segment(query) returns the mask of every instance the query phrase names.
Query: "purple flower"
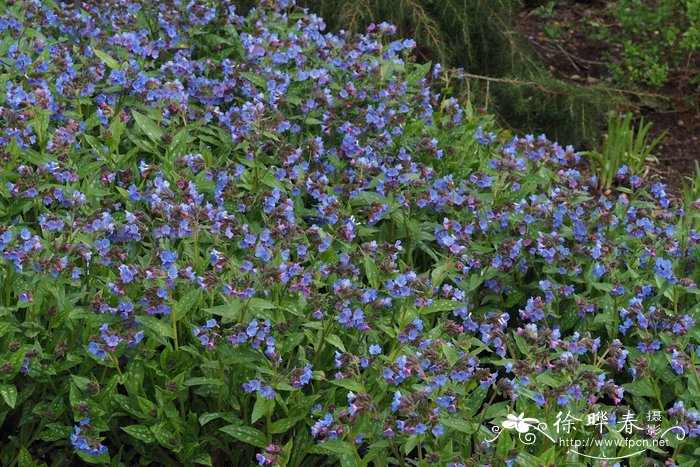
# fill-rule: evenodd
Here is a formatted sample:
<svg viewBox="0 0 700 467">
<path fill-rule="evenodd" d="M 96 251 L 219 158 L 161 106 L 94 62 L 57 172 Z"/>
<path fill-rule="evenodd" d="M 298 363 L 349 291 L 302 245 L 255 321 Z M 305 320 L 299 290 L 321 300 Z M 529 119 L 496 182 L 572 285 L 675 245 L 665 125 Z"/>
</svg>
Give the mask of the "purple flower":
<svg viewBox="0 0 700 467">
<path fill-rule="evenodd" d="M 267 385 L 261 388 L 259 392 L 265 398 L 269 399 L 273 399 L 276 395 L 276 393 L 271 386 Z"/>
<path fill-rule="evenodd" d="M 258 391 L 261 387 L 260 381 L 256 379 L 253 379 L 243 384 L 243 388 L 246 393 L 250 393 L 253 392 Z"/>
<path fill-rule="evenodd" d="M 595 277 L 598 278 L 602 277 L 605 274 L 606 270 L 604 266 L 596 262 L 593 267 L 593 272 Z"/>
<path fill-rule="evenodd" d="M 394 394 L 391 405 L 391 408 L 392 412 L 396 412 L 396 411 L 401 403 L 402 398 L 401 395 L 400 391 L 395 391 Z"/>
<path fill-rule="evenodd" d="M 177 252 L 169 251 L 166 250 L 160 253 L 161 264 L 164 269 L 168 269 L 172 267 L 177 260 Z"/>
<path fill-rule="evenodd" d="M 670 283 L 674 284 L 678 282 L 673 272 L 673 266 L 672 261 L 661 258 L 657 258 L 655 263 L 654 270 L 655 274 L 662 278 L 667 279 Z"/>
<path fill-rule="evenodd" d="M 93 354 L 98 358 L 102 360 L 106 359 L 106 353 L 100 344 L 99 344 L 95 342 L 90 342 L 88 346 L 88 348 L 89 352 Z"/>
<path fill-rule="evenodd" d="M 28 291 L 24 291 L 19 294 L 18 300 L 21 302 L 28 303 L 34 302 L 31 293 Z"/>
<path fill-rule="evenodd" d="M 300 388 L 307 384 L 311 381 L 312 377 L 312 368 L 310 364 L 308 364 L 303 368 L 294 370 L 291 375 L 291 386 L 294 388 Z"/>
<path fill-rule="evenodd" d="M 91 456 L 96 457 L 108 452 L 107 447 L 102 445 L 102 444 L 91 436 L 95 430 L 89 425 L 89 418 L 84 418 L 79 423 L 79 425 L 74 425 L 74 433 L 70 435 L 71 442 L 75 449 L 83 452 Z"/>
<path fill-rule="evenodd" d="M 131 283 L 133 280 L 136 274 L 136 270 L 124 264 L 123 264 L 119 266 L 120 276 L 120 277 L 125 284 Z"/>
</svg>

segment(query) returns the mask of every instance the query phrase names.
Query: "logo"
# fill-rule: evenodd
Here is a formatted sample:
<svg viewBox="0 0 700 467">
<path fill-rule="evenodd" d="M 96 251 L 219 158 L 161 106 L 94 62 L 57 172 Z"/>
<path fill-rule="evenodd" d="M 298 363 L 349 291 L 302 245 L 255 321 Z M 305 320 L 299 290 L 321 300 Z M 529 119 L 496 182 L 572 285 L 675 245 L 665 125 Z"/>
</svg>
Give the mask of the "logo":
<svg viewBox="0 0 700 467">
<path fill-rule="evenodd" d="M 536 418 L 526 417 L 523 412 L 518 415 L 510 414 L 499 425 L 495 425 L 490 429 L 495 436 L 486 442 L 492 443 L 497 440 L 504 430 L 517 432 L 517 439 L 525 445 L 533 445 L 540 439 L 546 439 L 556 446 L 566 448 L 568 453 L 574 453 L 590 459 L 605 460 L 619 460 L 637 456 L 652 448 L 662 448 L 670 446 L 669 440 L 682 441 L 686 436 L 686 429 L 677 425 L 662 429 L 662 411 L 650 410 L 643 421 L 639 421 L 637 415 L 629 411 L 619 416 L 615 413 L 602 411 L 587 413 L 579 418 L 570 412 L 564 413 L 559 411 L 554 422 L 551 426 L 547 423 Z M 631 452 L 616 456 L 609 456 L 604 453 L 626 447 Z"/>
</svg>

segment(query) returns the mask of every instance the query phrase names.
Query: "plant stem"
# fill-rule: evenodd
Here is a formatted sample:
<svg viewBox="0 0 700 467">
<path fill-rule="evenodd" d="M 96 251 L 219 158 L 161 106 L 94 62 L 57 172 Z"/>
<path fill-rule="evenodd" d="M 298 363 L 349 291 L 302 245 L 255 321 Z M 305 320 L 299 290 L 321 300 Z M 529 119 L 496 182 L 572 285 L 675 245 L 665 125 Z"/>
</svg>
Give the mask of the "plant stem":
<svg viewBox="0 0 700 467">
<path fill-rule="evenodd" d="M 172 329 L 173 335 L 174 344 L 174 348 L 177 352 L 179 349 L 178 333 L 177 326 L 177 321 L 174 315 L 171 314 Z"/>
<path fill-rule="evenodd" d="M 664 411 L 664 405 L 662 401 L 661 396 L 660 390 L 657 382 L 655 378 L 651 377 L 650 376 L 650 380 L 652 383 L 653 388 L 656 398 L 657 402 L 659 405 L 660 410 Z"/>
<path fill-rule="evenodd" d="M 198 270 L 199 258 L 199 243 L 198 226 L 196 223 L 193 230 L 193 246 L 194 266 L 194 270 L 197 271 Z"/>
<path fill-rule="evenodd" d="M 271 423 L 272 425 L 271 418 L 271 413 L 269 409 L 266 414 L 266 434 L 267 432 L 268 443 L 272 443 Z"/>
<path fill-rule="evenodd" d="M 418 456 L 419 464 L 421 467 L 423 465 L 423 461 L 422 442 L 422 435 L 419 439 L 419 441 L 417 447 L 417 452 Z"/>
<path fill-rule="evenodd" d="M 114 365 L 120 377 L 124 375 L 123 374 L 120 368 L 119 363 L 112 353 L 107 353 L 107 354 Z"/>
<path fill-rule="evenodd" d="M 170 312 L 172 328 L 174 348 L 177 352 L 179 349 L 179 344 L 177 324 L 177 318 L 174 311 L 175 307 L 174 305 L 174 301 L 172 298 L 172 291 L 170 291 L 170 300 L 171 308 Z"/>
<path fill-rule="evenodd" d="M 319 345 L 319 348 L 315 351 L 313 359 L 311 364 L 312 368 L 316 368 L 316 364 L 324 348 L 325 344 L 325 339 L 329 332 L 330 333 L 334 323 L 332 320 L 329 320 L 327 325 L 324 325 L 323 332 L 321 337 L 321 341 Z"/>
<path fill-rule="evenodd" d="M 350 439 L 350 442 L 353 452 L 355 458 L 358 466 L 360 466 L 363 464 L 361 456 L 360 456 L 355 443 L 354 439 Z"/>
</svg>

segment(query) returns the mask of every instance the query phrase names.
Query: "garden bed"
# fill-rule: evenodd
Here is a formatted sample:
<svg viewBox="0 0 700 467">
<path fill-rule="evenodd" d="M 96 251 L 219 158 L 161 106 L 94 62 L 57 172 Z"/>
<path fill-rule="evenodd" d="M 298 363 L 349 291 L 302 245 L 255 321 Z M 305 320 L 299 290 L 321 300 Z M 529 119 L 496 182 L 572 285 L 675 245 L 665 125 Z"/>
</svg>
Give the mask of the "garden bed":
<svg viewBox="0 0 700 467">
<path fill-rule="evenodd" d="M 0 464 L 21 466 L 70 464 L 347 466 L 588 465 L 593 458 L 610 463 L 690 465 L 697 459 L 700 338 L 699 199 L 670 200 L 664 184 L 635 176 L 624 165 L 611 171 L 611 188 L 602 191 L 577 150 L 537 135 L 511 136 L 454 98 L 441 96 L 447 76 L 436 67 L 414 62 L 415 41 L 396 38 L 394 25 L 373 23 L 363 35 L 326 34 L 322 18 L 295 8 L 291 0 L 265 1 L 249 12 L 236 11 L 235 3 L 83 2 L 79 12 L 48 2 L 11 2 L 0 18 L 2 74 L 0 143 Z"/>
</svg>

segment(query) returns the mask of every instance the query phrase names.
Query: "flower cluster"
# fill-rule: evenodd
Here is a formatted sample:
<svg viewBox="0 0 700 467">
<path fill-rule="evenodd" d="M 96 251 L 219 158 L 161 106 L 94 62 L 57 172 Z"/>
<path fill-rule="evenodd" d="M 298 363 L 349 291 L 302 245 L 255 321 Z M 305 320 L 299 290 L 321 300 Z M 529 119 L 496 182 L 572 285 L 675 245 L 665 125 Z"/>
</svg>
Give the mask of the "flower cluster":
<svg viewBox="0 0 700 467">
<path fill-rule="evenodd" d="M 107 446 L 102 445 L 100 441 L 95 438 L 95 431 L 90 424 L 90 418 L 83 418 L 79 423 L 79 425 L 74 425 L 74 432 L 70 437 L 71 442 L 76 449 L 92 456 L 99 456 L 106 453 L 108 450 Z"/>
</svg>

